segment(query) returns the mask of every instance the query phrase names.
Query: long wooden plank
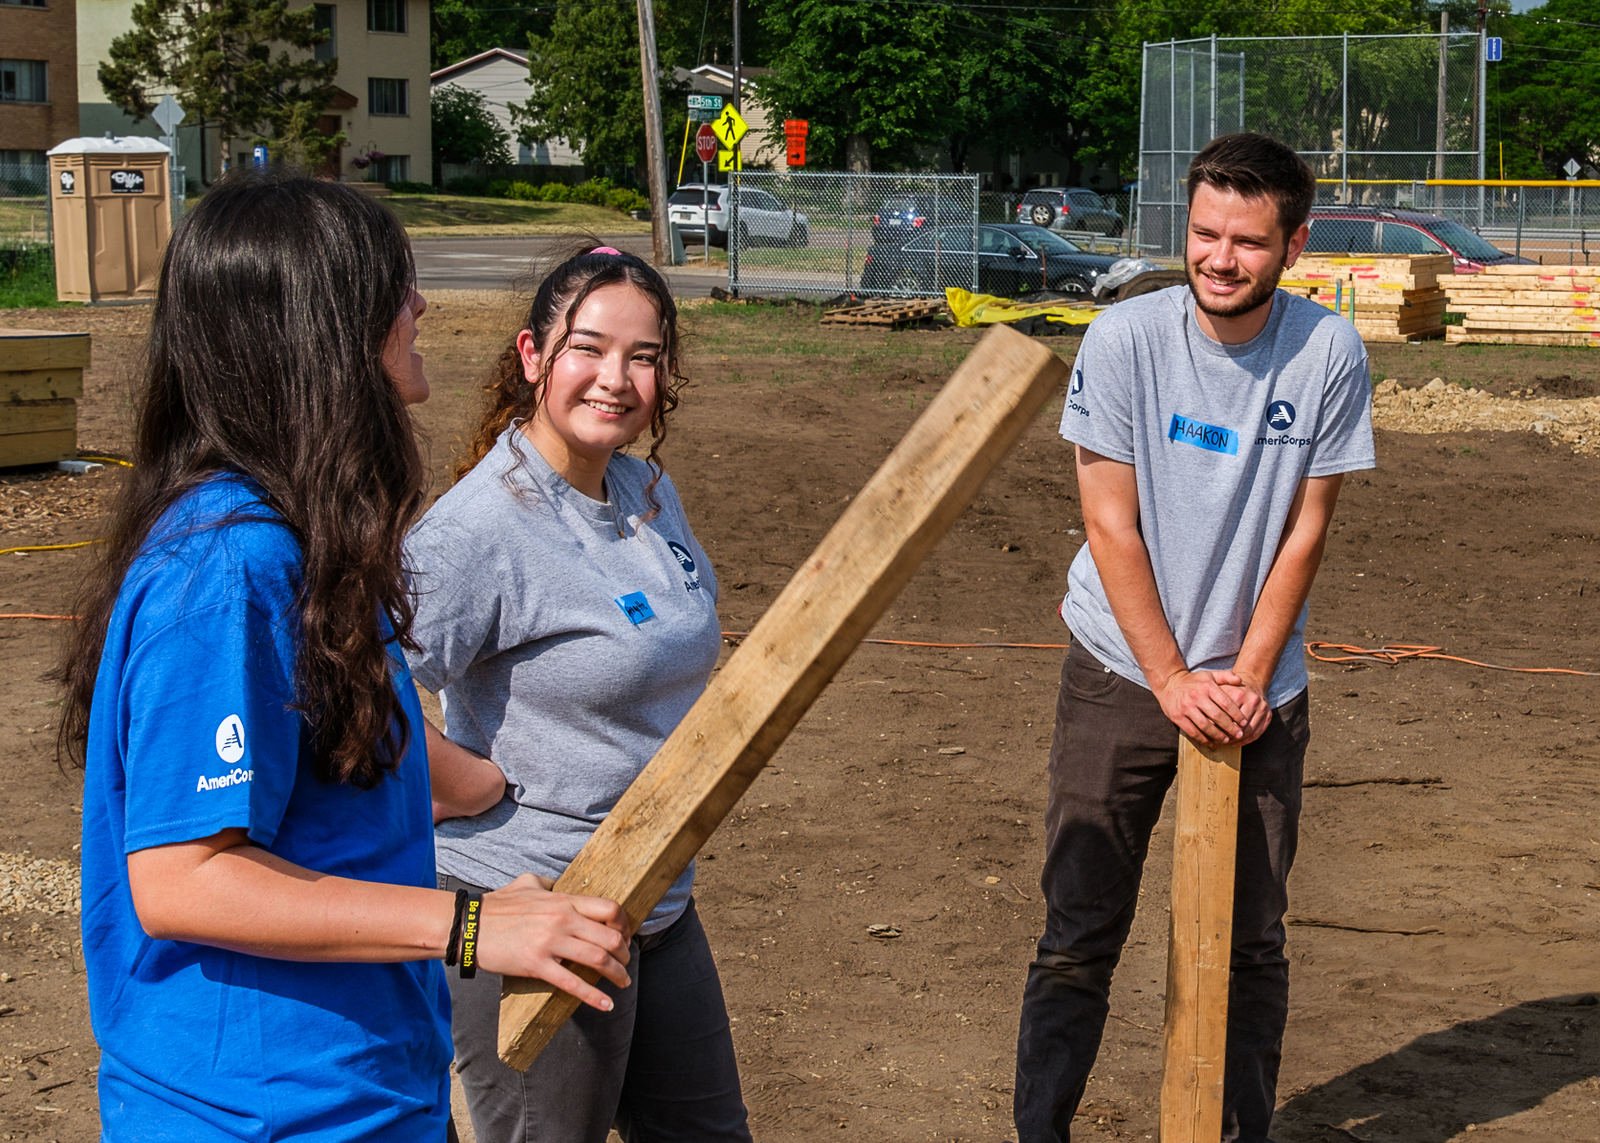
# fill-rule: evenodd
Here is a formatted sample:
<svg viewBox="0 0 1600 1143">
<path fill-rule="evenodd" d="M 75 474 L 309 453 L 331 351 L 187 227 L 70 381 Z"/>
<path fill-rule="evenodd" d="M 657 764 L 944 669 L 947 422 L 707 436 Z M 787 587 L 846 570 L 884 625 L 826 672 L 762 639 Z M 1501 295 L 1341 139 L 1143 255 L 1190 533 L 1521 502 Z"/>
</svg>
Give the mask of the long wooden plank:
<svg viewBox="0 0 1600 1143">
<path fill-rule="evenodd" d="M 1162 1143 L 1216 1143 L 1220 1140 L 1239 792 L 1240 750 L 1236 746 L 1210 751 L 1181 736 L 1178 763 L 1163 1071 L 1160 1117 Z"/>
<path fill-rule="evenodd" d="M 75 456 L 77 449 L 77 436 L 75 428 L 60 430 L 46 430 L 37 432 L 0 435 L 0 469 L 9 467 L 50 463 Z"/>
<path fill-rule="evenodd" d="M 558 890 L 616 899 L 636 922 L 645 918 L 945 532 L 1050 395 L 1061 390 L 1070 370 L 1051 350 L 1012 330 L 997 326 L 985 336 L 803 565 L 557 882 Z M 578 1005 L 570 995 L 534 981 L 507 979 L 500 1010 L 499 1054 L 509 1065 L 524 1070 Z"/>
</svg>

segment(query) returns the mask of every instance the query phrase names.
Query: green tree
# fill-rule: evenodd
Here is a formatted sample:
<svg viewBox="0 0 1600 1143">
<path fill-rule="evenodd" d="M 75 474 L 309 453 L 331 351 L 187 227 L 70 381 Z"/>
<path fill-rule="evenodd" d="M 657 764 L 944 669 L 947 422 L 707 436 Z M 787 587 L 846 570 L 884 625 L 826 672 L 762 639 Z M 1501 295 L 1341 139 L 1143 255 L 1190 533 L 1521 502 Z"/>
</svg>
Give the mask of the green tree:
<svg viewBox="0 0 1600 1143">
<path fill-rule="evenodd" d="M 955 9 L 942 5 L 878 5 L 839 0 L 762 0 L 756 13 L 774 53 L 761 83 L 762 98 L 777 120 L 795 116 L 810 120 L 808 151 L 816 164 L 864 169 L 874 166 L 925 165 L 924 152 L 943 143 L 951 126 L 950 106 L 961 77 L 951 25 Z"/>
<path fill-rule="evenodd" d="M 548 8 L 534 6 L 520 7 L 484 3 L 480 0 L 433 0 L 430 16 L 431 67 L 436 70 L 494 48 L 504 48 L 521 53 L 526 51 L 531 37 L 548 34 L 552 20 Z"/>
<path fill-rule="evenodd" d="M 1503 144 L 1506 175 L 1511 178 L 1564 178 L 1563 166 L 1570 158 L 1590 167 L 1600 167 L 1600 93 L 1593 78 L 1600 73 L 1600 0 L 1549 0 L 1544 6 L 1490 29 L 1506 38 L 1503 62 L 1488 65 L 1488 138 Z"/>
<path fill-rule="evenodd" d="M 430 101 L 434 163 L 434 180 L 437 185 L 441 180 L 440 165 L 445 162 L 464 164 L 508 165 L 513 162 L 509 137 L 482 94 L 450 82 L 432 91 Z"/>
<path fill-rule="evenodd" d="M 97 75 L 110 101 L 138 120 L 150 116 L 160 95 L 171 92 L 186 109 L 189 122 L 216 126 L 224 139 L 242 138 L 277 142 L 281 158 L 311 166 L 323 161 L 343 140 L 342 135 L 328 136 L 315 126 L 332 96 L 336 61 L 317 62 L 310 51 L 326 35 L 315 27 L 312 7 L 290 10 L 287 0 L 138 0 L 131 14 L 132 29 L 114 39 Z"/>
<path fill-rule="evenodd" d="M 634 0 L 560 0 L 549 35 L 532 37 L 529 47 L 530 99 L 511 108 L 522 142 L 561 137 L 580 148 L 586 166 L 608 176 L 644 185 L 646 152 L 637 13 Z M 682 46 L 661 34 L 662 29 L 683 25 L 660 14 L 665 5 L 658 4 L 658 57 L 663 73 L 658 79 L 668 139 L 681 129 L 685 115 L 682 87 L 671 81 L 671 67 L 683 58 Z"/>
</svg>

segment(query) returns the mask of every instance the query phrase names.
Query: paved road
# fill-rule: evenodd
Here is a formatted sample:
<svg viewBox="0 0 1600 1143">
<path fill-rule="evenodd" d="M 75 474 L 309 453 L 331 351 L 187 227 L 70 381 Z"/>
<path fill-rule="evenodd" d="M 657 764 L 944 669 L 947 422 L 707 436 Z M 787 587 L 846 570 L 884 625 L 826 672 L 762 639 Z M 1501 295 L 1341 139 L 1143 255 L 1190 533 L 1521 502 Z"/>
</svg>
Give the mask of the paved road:
<svg viewBox="0 0 1600 1143">
<path fill-rule="evenodd" d="M 533 237 L 421 237 L 413 240 L 413 251 L 420 287 L 424 289 L 510 289 L 530 294 L 538 262 L 573 248 L 573 239 L 562 236 L 537 236 Z M 713 286 L 726 286 L 727 276 L 724 270 L 707 270 L 694 265 L 664 268 L 670 286 L 677 297 L 707 297 Z M 649 235 L 599 235 L 601 241 L 648 259 L 652 255 Z"/>
</svg>

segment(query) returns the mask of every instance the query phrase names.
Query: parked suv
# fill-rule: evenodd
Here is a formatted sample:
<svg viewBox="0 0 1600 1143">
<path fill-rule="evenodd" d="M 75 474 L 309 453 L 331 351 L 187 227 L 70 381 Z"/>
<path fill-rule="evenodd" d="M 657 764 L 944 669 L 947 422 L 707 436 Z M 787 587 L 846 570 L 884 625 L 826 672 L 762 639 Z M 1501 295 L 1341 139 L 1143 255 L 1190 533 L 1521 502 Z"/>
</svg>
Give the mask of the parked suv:
<svg viewBox="0 0 1600 1143">
<path fill-rule="evenodd" d="M 970 188 L 965 194 L 928 192 L 896 193 L 885 198 L 873 215 L 871 235 L 873 243 L 884 243 L 911 238 L 924 227 L 951 224 L 972 224 L 974 220 L 974 203 Z"/>
<path fill-rule="evenodd" d="M 809 225 L 805 215 L 787 206 L 767 191 L 751 187 L 740 187 L 738 221 L 741 245 L 764 244 L 802 246 L 809 244 Z M 668 216 L 685 238 L 706 240 L 713 245 L 727 246 L 730 222 L 731 187 L 724 184 L 682 184 L 668 198 Z"/>
<path fill-rule="evenodd" d="M 1124 227 L 1123 219 L 1116 207 L 1091 189 L 1079 187 L 1046 187 L 1027 191 L 1018 206 L 1016 221 L 1059 230 L 1089 231 L 1109 236 L 1120 236 Z"/>
<path fill-rule="evenodd" d="M 1311 210 L 1306 253 L 1343 255 L 1366 254 L 1404 255 L 1411 254 L 1451 254 L 1456 273 L 1478 273 L 1489 265 L 1532 264 L 1531 260 L 1501 250 L 1470 229 L 1453 220 L 1414 211 L 1372 207 L 1319 205 Z"/>
</svg>

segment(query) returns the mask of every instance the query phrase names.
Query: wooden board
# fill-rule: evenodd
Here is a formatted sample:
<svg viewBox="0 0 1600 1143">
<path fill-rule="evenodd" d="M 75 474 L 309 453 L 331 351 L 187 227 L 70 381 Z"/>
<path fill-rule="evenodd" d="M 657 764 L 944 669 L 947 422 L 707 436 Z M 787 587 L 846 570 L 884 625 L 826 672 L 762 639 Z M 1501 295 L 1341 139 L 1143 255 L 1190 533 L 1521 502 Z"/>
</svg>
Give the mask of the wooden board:
<svg viewBox="0 0 1600 1143">
<path fill-rule="evenodd" d="M 811 555 L 558 880 L 557 890 L 616 899 L 635 921 L 643 920 L 778 748 L 795 724 L 970 500 L 1049 396 L 1063 390 L 1070 369 L 1041 343 L 998 326 L 987 333 Z M 525 1069 L 578 1005 L 574 997 L 531 980 L 506 979 L 500 1012 L 499 1055 L 511 1066 Z"/>
<path fill-rule="evenodd" d="M 1160 1107 L 1161 1143 L 1216 1143 L 1220 1140 L 1239 794 L 1240 750 L 1236 746 L 1213 751 L 1180 737 L 1178 766 L 1163 1067 Z"/>
<path fill-rule="evenodd" d="M 1500 344 L 1509 345 L 1587 347 L 1600 348 L 1600 333 L 1543 333 L 1530 331 L 1510 332 L 1476 331 L 1453 326 L 1446 328 L 1446 342 L 1451 343 Z"/>
<path fill-rule="evenodd" d="M 0 469 L 18 466 L 49 463 L 74 457 L 77 451 L 76 428 L 63 430 L 47 430 L 35 432 L 0 435 Z"/>
<path fill-rule="evenodd" d="M 63 332 L 21 329 L 0 329 L 0 371 L 23 371 L 65 368 L 87 368 L 90 363 L 90 337 L 88 333 Z"/>
<path fill-rule="evenodd" d="M 74 367 L 55 368 L 21 371 L 0 371 L 0 403 L 82 397 L 83 392 L 82 369 Z"/>
<path fill-rule="evenodd" d="M 0 436 L 67 430 L 76 431 L 76 403 L 69 399 L 0 403 Z"/>
</svg>

